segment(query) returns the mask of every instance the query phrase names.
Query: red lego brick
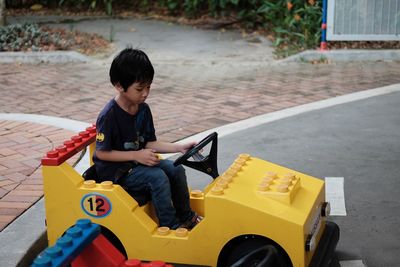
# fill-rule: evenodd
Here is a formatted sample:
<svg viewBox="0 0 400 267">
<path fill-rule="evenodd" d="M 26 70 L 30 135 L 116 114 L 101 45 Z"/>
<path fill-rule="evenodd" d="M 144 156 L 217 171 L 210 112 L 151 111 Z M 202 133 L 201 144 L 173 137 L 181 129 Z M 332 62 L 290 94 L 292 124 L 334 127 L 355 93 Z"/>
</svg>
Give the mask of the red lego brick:
<svg viewBox="0 0 400 267">
<path fill-rule="evenodd" d="M 89 267 L 93 266 L 106 267 L 118 267 L 122 265 L 126 260 L 123 254 L 116 249 L 101 233 L 96 239 L 83 250 L 81 254 L 79 254 L 71 264 L 72 267 Z"/>
<path fill-rule="evenodd" d="M 139 260 L 135 259 L 129 259 L 131 260 L 127 260 L 119 267 L 173 267 L 173 265 L 169 264 L 164 263 L 166 262 L 160 261 L 153 261 L 149 263 L 143 263 Z"/>
<path fill-rule="evenodd" d="M 47 152 L 46 156 L 43 157 L 41 161 L 42 165 L 47 166 L 57 166 L 61 164 L 76 154 L 84 148 L 94 142 L 96 137 L 96 126 L 86 128 L 86 131 L 80 132 L 79 135 L 73 136 L 71 139 L 64 142 L 63 145 L 58 147 L 54 150 Z"/>
<path fill-rule="evenodd" d="M 153 261 L 149 263 L 144 263 L 143 262 L 142 267 L 173 267 L 173 265 L 167 264 L 165 262 L 161 261 Z"/>
<path fill-rule="evenodd" d="M 120 266 L 123 267 L 141 267 L 142 265 L 141 261 L 136 259 L 129 259 L 131 260 L 127 260 Z"/>
<path fill-rule="evenodd" d="M 83 250 L 81 254 L 77 256 L 71 264 L 72 267 L 89 267 L 93 266 L 100 267 L 173 267 L 173 265 L 167 264 L 162 261 L 153 261 L 149 263 L 144 263 L 139 260 L 135 259 L 126 260 L 124 256 L 118 249 L 116 249 L 101 233 L 96 239 Z"/>
</svg>

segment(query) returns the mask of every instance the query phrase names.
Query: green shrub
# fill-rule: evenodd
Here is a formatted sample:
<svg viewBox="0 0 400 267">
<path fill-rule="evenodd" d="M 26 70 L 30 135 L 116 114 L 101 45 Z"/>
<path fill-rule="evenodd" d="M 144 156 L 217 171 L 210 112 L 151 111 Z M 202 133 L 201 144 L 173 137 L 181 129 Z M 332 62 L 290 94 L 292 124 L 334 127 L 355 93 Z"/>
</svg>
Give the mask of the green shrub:
<svg viewBox="0 0 400 267">
<path fill-rule="evenodd" d="M 25 23 L 23 24 L 15 24 L 7 26 L 0 27 L 0 51 L 39 51 L 43 47 L 53 47 L 62 50 L 67 49 L 68 43 L 61 39 L 59 34 L 55 33 L 51 33 L 44 31 L 35 24 Z"/>
<path fill-rule="evenodd" d="M 61 6 L 65 5 L 67 6 L 82 7 L 86 7 L 93 10 L 97 8 L 99 6 L 103 7 L 107 15 L 112 15 L 113 10 L 112 8 L 113 0 L 59 0 L 58 5 Z"/>
</svg>

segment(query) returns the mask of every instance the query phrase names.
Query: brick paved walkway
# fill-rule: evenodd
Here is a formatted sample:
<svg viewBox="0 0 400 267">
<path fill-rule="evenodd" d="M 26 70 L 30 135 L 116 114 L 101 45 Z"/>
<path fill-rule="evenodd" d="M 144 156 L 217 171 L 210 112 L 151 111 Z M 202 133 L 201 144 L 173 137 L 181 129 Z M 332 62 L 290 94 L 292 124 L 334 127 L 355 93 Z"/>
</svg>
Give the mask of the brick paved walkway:
<svg viewBox="0 0 400 267">
<path fill-rule="evenodd" d="M 213 76 L 206 80 L 203 76 L 171 74 L 165 71 L 162 66 L 156 66 L 156 76 L 148 102 L 152 108 L 159 140 L 174 141 L 205 130 L 254 116 L 290 107 L 367 89 L 371 89 L 400 82 L 400 63 L 372 62 L 374 63 L 349 63 L 322 65 L 296 64 L 276 65 L 245 72 L 243 75 L 228 75 L 224 78 Z M 92 123 L 103 105 L 113 96 L 114 92 L 108 81 L 108 64 L 77 64 L 51 65 L 46 64 L 34 65 L 4 64 L 0 66 L 0 113 L 20 113 L 39 114 L 67 118 Z M 40 169 L 40 159 L 44 153 L 70 137 L 72 133 L 65 130 L 38 124 L 6 121 L 0 121 L 0 231 L 34 203 L 42 196 L 42 185 Z"/>
</svg>

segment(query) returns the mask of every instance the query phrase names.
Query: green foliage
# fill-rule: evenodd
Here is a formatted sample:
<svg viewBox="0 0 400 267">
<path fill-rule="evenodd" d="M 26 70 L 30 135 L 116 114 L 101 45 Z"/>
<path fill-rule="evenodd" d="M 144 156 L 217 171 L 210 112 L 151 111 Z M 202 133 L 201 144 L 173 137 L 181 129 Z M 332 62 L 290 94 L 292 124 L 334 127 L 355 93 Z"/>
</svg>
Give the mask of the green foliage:
<svg viewBox="0 0 400 267">
<path fill-rule="evenodd" d="M 265 29 L 273 34 L 275 39 L 274 43 L 282 55 L 287 55 L 294 51 L 309 48 L 316 47 L 319 42 L 321 34 L 322 0 L 38 0 L 44 2 L 58 1 L 59 5 L 78 7 L 86 7 L 90 9 L 94 9 L 103 8 L 110 16 L 113 12 L 113 3 L 117 6 L 123 6 L 135 11 L 143 12 L 147 12 L 155 10 L 159 12 L 165 10 L 171 15 L 178 16 L 184 16 L 192 18 L 208 15 L 216 17 L 234 17 L 242 25 L 250 29 Z M 7 0 L 11 3 L 19 0 Z"/>
<path fill-rule="evenodd" d="M 49 33 L 41 30 L 36 24 L 25 23 L 23 24 L 15 24 L 7 26 L 0 27 L 0 51 L 25 51 L 29 50 L 34 51 L 39 51 L 41 46 L 53 46 L 59 49 L 67 49 L 68 44 L 64 42 L 61 38 L 59 34 L 55 33 Z"/>
<path fill-rule="evenodd" d="M 183 0 L 158 0 L 157 4 L 168 9 L 171 14 L 180 15 L 184 15 L 188 17 L 194 17 L 205 14 L 217 17 L 222 16 L 233 16 L 246 27 L 252 29 L 260 29 L 258 28 L 270 29 L 274 34 L 275 39 L 274 43 L 283 54 L 289 54 L 294 51 L 317 46 L 319 42 L 321 34 L 322 6 L 322 0 Z"/>
<path fill-rule="evenodd" d="M 114 0 L 59 0 L 58 5 L 60 6 L 64 6 L 64 5 L 68 6 L 83 7 L 87 7 L 92 10 L 96 9 L 100 4 L 104 9 L 107 15 L 112 15 L 113 11 L 112 7 L 113 1 Z"/>
</svg>

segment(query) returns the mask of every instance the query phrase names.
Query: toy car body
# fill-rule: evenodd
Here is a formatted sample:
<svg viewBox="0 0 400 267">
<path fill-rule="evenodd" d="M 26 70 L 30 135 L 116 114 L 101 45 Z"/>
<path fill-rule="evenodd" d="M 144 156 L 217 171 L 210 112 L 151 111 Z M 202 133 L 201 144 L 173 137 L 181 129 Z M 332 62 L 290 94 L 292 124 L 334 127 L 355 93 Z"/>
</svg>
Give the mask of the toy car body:
<svg viewBox="0 0 400 267">
<path fill-rule="evenodd" d="M 95 127 L 90 127 L 86 131 L 66 142 L 64 146 L 50 152 L 42 159 L 47 227 L 50 246 L 79 218 L 89 218 L 111 234 L 128 258 L 137 258 L 143 260 L 159 259 L 167 262 L 193 265 L 214 266 L 329 266 L 339 237 L 339 230 L 336 224 L 327 221 L 329 205 L 325 202 L 324 181 L 245 154 L 239 155 L 229 168 L 201 191 L 197 190 L 191 191 L 191 207 L 205 218 L 191 230 L 181 229 L 173 230 L 163 227 L 159 227 L 151 203 L 141 206 L 120 186 L 111 182 L 97 183 L 91 180 L 85 181 L 66 160 L 86 146 L 90 146 L 92 154 L 94 149 Z M 263 261 L 264 256 L 271 252 L 271 247 L 276 260 L 275 264 L 256 265 Z"/>
</svg>

